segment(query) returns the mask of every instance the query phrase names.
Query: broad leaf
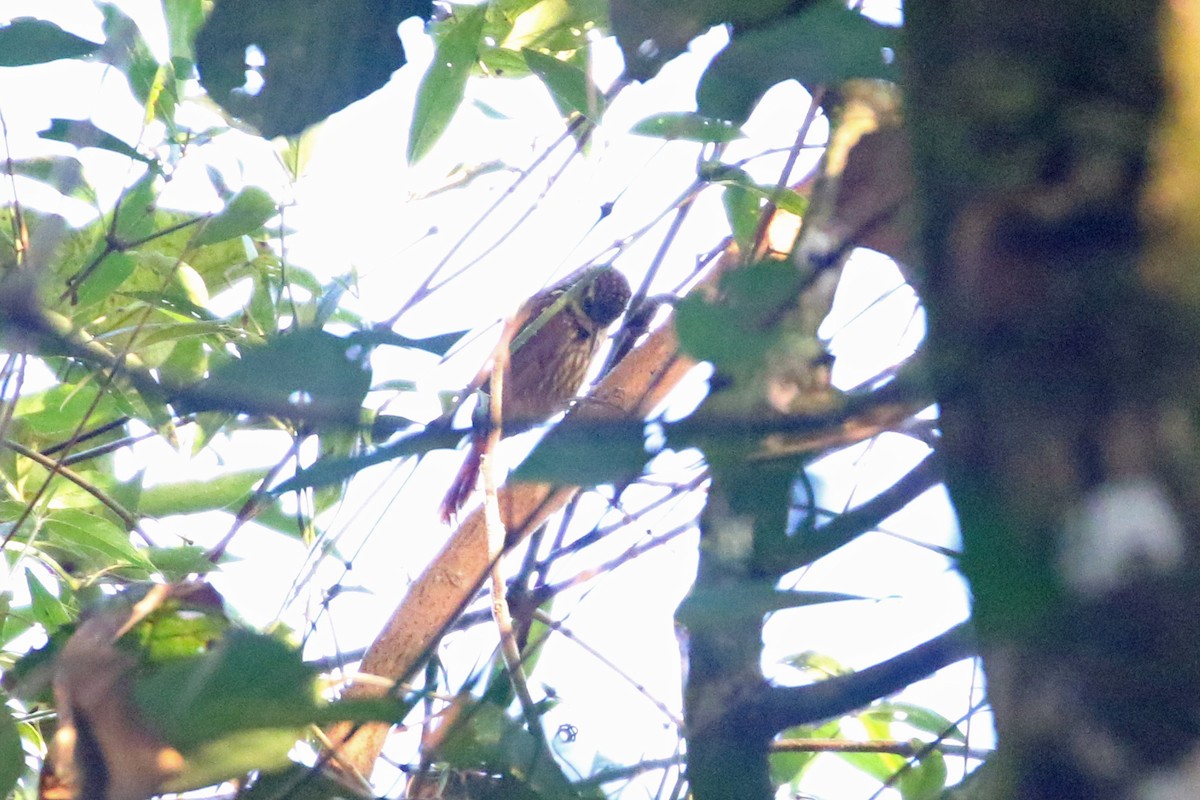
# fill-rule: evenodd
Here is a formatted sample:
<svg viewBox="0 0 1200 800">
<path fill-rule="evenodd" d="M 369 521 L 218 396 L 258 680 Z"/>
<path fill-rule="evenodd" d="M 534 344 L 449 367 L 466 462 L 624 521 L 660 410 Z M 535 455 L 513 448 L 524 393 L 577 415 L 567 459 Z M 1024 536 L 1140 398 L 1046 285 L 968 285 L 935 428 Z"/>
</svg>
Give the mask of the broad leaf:
<svg viewBox="0 0 1200 800">
<path fill-rule="evenodd" d="M 193 59 L 193 41 L 204 20 L 202 0 L 163 0 L 163 8 L 168 30 L 170 53 L 173 59 L 185 59 L 190 63 Z"/>
<path fill-rule="evenodd" d="M 232 114 L 255 126 L 266 138 L 295 134 L 381 87 L 407 59 L 397 33 L 398 24 L 412 15 L 428 19 L 432 6 L 430 0 L 314 0 L 306 4 L 301 13 L 284 13 L 278 4 L 251 0 L 225 0 L 217 4 L 195 41 L 195 55 L 202 83 L 213 99 Z M 248 47 L 257 47 L 266 59 L 261 71 L 262 86 L 246 90 L 246 53 Z"/>
<path fill-rule="evenodd" d="M 286 416 L 327 423 L 357 425 L 360 419 L 362 403 L 370 387 L 369 347 L 319 330 L 306 329 L 272 337 L 264 345 L 245 347 L 241 357 L 213 370 L 208 380 L 187 390 L 180 402 L 191 410 L 218 410 Z"/>
<path fill-rule="evenodd" d="M 126 142 L 100 128 L 89 120 L 76 120 L 53 118 L 49 127 L 38 134 L 43 139 L 68 143 L 80 148 L 92 147 L 110 151 L 149 164 L 154 163 L 152 159 L 143 155 Z"/>
<path fill-rule="evenodd" d="M 772 201 L 779 209 L 800 217 L 806 214 L 808 207 L 807 197 L 790 188 L 758 184 L 744 169 L 718 162 L 707 162 L 701 166 L 699 173 L 700 177 L 710 182 L 731 186 L 738 186 L 761 198 Z"/>
<path fill-rule="evenodd" d="M 691 40 L 714 25 L 728 23 L 736 28 L 766 25 L 770 19 L 789 11 L 797 4 L 795 0 L 659 0 L 653 3 L 642 0 L 610 0 L 610 13 L 613 32 L 623 53 L 628 77 L 637 80 L 647 80 L 656 74 L 662 65 L 684 51 Z"/>
<path fill-rule="evenodd" d="M 740 128 L 725 120 L 715 119 L 689 112 L 664 112 L 647 117 L 636 124 L 630 129 L 630 133 L 669 140 L 683 140 L 700 142 L 721 143 L 743 138 L 745 135 Z"/>
<path fill-rule="evenodd" d="M 190 481 L 162 484 L 145 487 L 139 497 L 138 514 L 153 518 L 215 510 L 236 511 L 249 497 L 254 487 L 264 476 L 265 470 L 254 469 L 238 472 L 228 472 L 207 480 Z"/>
<path fill-rule="evenodd" d="M 769 757 L 770 771 L 772 784 L 778 786 L 786 784 L 794 788 L 798 786 L 801 779 L 818 754 L 814 752 L 786 751 L 771 753 Z M 827 739 L 837 737 L 840 732 L 840 724 L 835 721 L 816 727 L 807 725 L 790 728 L 778 734 L 781 739 L 797 740 L 812 739 Z"/>
<path fill-rule="evenodd" d="M 778 336 L 771 328 L 780 312 L 795 301 L 801 286 L 801 278 L 794 266 L 786 262 L 764 262 L 726 274 L 721 281 L 721 300 L 713 302 L 696 293 L 686 296 L 678 305 L 674 322 L 683 350 L 697 359 L 712 362 L 720 371 L 733 376 L 751 374 L 757 367 Z"/>
<path fill-rule="evenodd" d="M 31 570 L 26 567 L 25 572 L 26 584 L 31 597 L 31 612 L 33 616 L 46 630 L 48 634 L 52 634 L 61 627 L 71 621 L 74 616 L 62 601 L 47 589 Z"/>
<path fill-rule="evenodd" d="M 192 241 L 194 245 L 207 245 L 222 242 L 239 236 L 251 234 L 258 230 L 277 213 L 277 205 L 274 199 L 263 189 L 256 187 L 247 187 L 233 197 L 222 211 L 207 220 L 195 235 Z"/>
<path fill-rule="evenodd" d="M 431 450 L 453 447 L 462 440 L 465 431 L 445 430 L 430 430 L 416 433 L 361 455 L 348 458 L 336 458 L 320 460 L 274 488 L 272 494 L 279 495 L 303 489 L 326 486 L 346 480 L 368 467 Z"/>
<path fill-rule="evenodd" d="M 0 797 L 8 797 L 16 785 L 19 778 L 24 770 L 24 752 L 17 726 L 4 694 L 0 694 L 0 731 Z"/>
<path fill-rule="evenodd" d="M 99 513 L 75 508 L 55 509 L 48 513 L 43 523 L 43 528 L 47 536 L 47 544 L 59 548 L 78 557 L 93 559 L 97 569 L 129 565 L 153 572 L 153 566 L 147 558 L 131 544 L 127 533 Z"/>
<path fill-rule="evenodd" d="M 932 800 L 942 797 L 946 784 L 948 771 L 943 754 L 938 749 L 932 749 L 915 764 L 901 774 L 897 784 L 903 800 Z"/>
<path fill-rule="evenodd" d="M 423 158 L 442 135 L 463 100 L 466 82 L 478 58 L 487 9 L 485 4 L 465 12 L 456 20 L 443 23 L 451 26 L 438 44 L 433 60 L 419 87 L 409 135 L 407 158 L 410 163 L 415 163 Z"/>
<path fill-rule="evenodd" d="M 785 609 L 853 600 L 863 600 L 860 596 L 831 592 L 778 590 L 773 583 L 747 583 L 718 590 L 693 591 L 680 606 L 676 614 L 677 621 L 691 629 L 728 625 L 747 618 L 760 618 L 764 614 Z"/>
<path fill-rule="evenodd" d="M 735 243 L 741 252 L 749 252 L 758 229 L 762 213 L 762 200 L 761 196 L 740 185 L 732 184 L 726 186 L 722 196 L 722 201 Z"/>
<path fill-rule="evenodd" d="M 95 52 L 101 45 L 65 31 L 53 23 L 45 20 L 21 17 L 0 28 L 0 67 L 12 67 L 43 63 L 66 58 L 79 58 Z"/>
<path fill-rule="evenodd" d="M 565 118 L 577 113 L 595 122 L 603 115 L 604 98 L 586 73 L 578 67 L 554 57 L 534 50 L 524 49 L 522 54 L 530 70 L 540 78 L 549 91 L 561 115 Z"/>
<path fill-rule="evenodd" d="M 567 485 L 590 486 L 630 479 L 640 474 L 648 457 L 644 443 L 644 424 L 639 421 L 623 421 L 616 423 L 590 423 L 584 419 L 554 427 L 513 473 L 512 478 L 517 481 L 546 482 Z"/>
<path fill-rule="evenodd" d="M 794 78 L 810 88 L 820 84 L 835 84 L 850 78 L 878 78 L 895 81 L 899 79 L 898 69 L 884 54 L 889 51 L 893 57 L 899 45 L 900 30 L 874 22 L 836 0 L 819 0 L 798 13 L 734 36 L 728 47 L 719 54 L 706 71 L 697 90 L 698 111 L 704 115 L 740 123 L 748 118 L 755 104 L 767 90 L 779 82 Z"/>
</svg>

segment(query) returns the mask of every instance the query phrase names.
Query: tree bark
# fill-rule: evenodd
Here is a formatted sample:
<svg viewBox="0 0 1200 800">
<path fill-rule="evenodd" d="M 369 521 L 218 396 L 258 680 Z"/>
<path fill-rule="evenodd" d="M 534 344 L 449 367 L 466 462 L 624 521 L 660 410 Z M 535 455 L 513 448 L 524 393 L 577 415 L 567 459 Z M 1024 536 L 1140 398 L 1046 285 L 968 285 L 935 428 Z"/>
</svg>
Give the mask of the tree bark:
<svg viewBox="0 0 1200 800">
<path fill-rule="evenodd" d="M 1198 725 L 1200 677 L 1200 572 L 1196 558 L 1200 529 L 1200 465 L 1196 458 L 1200 332 L 1194 291 L 1197 251 L 1182 244 L 1165 260 L 1160 245 L 1171 229 L 1170 208 L 1147 217 L 1144 204 L 1159 171 L 1182 165 L 1155 162 L 1155 141 L 1169 101 L 1159 31 L 1168 7 L 1154 0 L 1047 3 L 1037 0 L 935 2 L 914 0 L 907 4 L 909 117 L 923 218 L 923 296 L 929 316 L 928 346 L 942 418 L 946 480 L 963 529 L 963 569 L 971 585 L 1000 748 L 990 773 L 988 798 L 1184 797 L 1194 795 Z"/>
</svg>

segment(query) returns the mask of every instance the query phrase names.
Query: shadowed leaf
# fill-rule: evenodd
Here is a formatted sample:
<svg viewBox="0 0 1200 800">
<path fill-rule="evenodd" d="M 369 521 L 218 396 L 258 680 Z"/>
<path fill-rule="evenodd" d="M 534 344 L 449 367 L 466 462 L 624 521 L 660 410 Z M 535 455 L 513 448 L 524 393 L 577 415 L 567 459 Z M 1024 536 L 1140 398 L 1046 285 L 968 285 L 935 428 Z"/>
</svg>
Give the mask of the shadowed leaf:
<svg viewBox="0 0 1200 800">
<path fill-rule="evenodd" d="M 286 5 L 258 0 L 222 0 L 196 38 L 195 53 L 202 84 L 214 100 L 232 114 L 253 125 L 267 138 L 296 134 L 382 86 L 407 59 L 396 32 L 398 24 L 412 15 L 428 19 L 431 9 L 430 0 L 313 0 L 299 13 L 289 13 Z M 262 85 L 257 93 L 246 90 L 246 50 L 256 46 L 266 59 L 261 69 Z"/>
<path fill-rule="evenodd" d="M 12 67 L 50 62 L 58 59 L 77 58 L 94 53 L 101 45 L 70 33 L 49 21 L 22 17 L 15 19 L 9 24 L 0 28 L 0 67 Z"/>
</svg>

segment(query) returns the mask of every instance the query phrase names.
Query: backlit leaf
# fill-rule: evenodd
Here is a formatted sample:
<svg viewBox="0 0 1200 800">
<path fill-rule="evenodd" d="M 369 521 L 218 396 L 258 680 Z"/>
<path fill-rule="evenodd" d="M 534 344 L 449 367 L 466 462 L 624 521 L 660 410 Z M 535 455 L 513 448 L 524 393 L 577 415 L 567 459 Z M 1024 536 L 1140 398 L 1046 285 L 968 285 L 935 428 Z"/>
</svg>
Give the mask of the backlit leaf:
<svg viewBox="0 0 1200 800">
<path fill-rule="evenodd" d="M 549 91 L 561 115 L 565 118 L 577 113 L 595 121 L 603 114 L 603 98 L 601 94 L 583 70 L 571 64 L 549 55 L 534 50 L 524 49 L 522 54 L 531 71 L 540 78 Z"/>
<path fill-rule="evenodd" d="M 70 553 L 94 556 L 100 566 L 129 565 L 153 571 L 153 566 L 145 556 L 132 545 L 126 532 L 103 516 L 92 511 L 74 508 L 65 508 L 52 510 L 44 520 L 43 527 L 50 544 L 66 548 Z"/>
<path fill-rule="evenodd" d="M 50 592 L 28 567 L 25 571 L 26 582 L 31 598 L 31 612 L 34 618 L 45 627 L 47 633 L 51 633 L 72 620 L 72 615 L 60 599 Z"/>
<path fill-rule="evenodd" d="M 230 200 L 225 209 L 207 220 L 192 241 L 194 245 L 209 245 L 256 232 L 277 213 L 277 203 L 264 189 L 252 186 L 242 190 Z"/>
<path fill-rule="evenodd" d="M 149 164 L 153 163 L 153 159 L 143 155 L 126 142 L 100 128 L 89 120 L 76 120 L 53 118 L 49 127 L 38 134 L 43 139 L 68 143 L 80 148 L 92 147 L 110 151 Z"/>
<path fill-rule="evenodd" d="M 724 120 L 714 119 L 690 112 L 666 112 L 647 117 L 636 124 L 630 129 L 631 133 L 670 140 L 680 139 L 689 141 L 721 143 L 743 138 L 745 135 L 740 128 Z"/>
<path fill-rule="evenodd" d="M 6 696 L 0 693 L 0 716 L 0 797 L 8 797 L 16 785 L 24 769 L 24 753 L 16 723 L 6 702 Z"/>
<path fill-rule="evenodd" d="M 486 20 L 486 4 L 465 12 L 456 20 L 438 44 L 433 60 L 421 83 L 417 96 L 410 130 L 407 154 L 408 161 L 413 164 L 422 159 L 440 138 L 462 102 L 468 77 L 479 56 L 483 27 Z"/>
</svg>

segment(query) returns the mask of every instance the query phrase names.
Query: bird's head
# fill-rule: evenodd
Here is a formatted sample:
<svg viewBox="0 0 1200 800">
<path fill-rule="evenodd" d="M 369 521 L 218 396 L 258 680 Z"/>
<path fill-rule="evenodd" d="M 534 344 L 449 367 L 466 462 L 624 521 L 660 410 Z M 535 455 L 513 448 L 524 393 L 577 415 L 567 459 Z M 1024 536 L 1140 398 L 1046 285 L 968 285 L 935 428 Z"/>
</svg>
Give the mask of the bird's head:
<svg viewBox="0 0 1200 800">
<path fill-rule="evenodd" d="M 603 265 L 588 268 L 580 278 L 580 306 L 589 319 L 600 327 L 607 326 L 623 313 L 631 297 L 630 285 L 624 275 L 612 266 Z"/>
</svg>

